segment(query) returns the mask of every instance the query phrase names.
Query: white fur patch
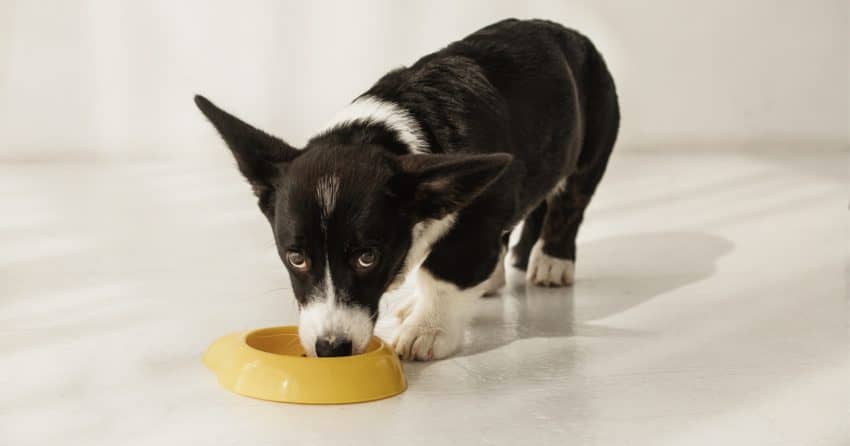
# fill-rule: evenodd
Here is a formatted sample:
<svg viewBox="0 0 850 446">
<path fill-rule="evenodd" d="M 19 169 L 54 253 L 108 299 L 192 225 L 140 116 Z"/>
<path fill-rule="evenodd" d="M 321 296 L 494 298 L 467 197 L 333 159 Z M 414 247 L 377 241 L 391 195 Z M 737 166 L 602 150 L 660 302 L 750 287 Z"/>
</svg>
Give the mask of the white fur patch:
<svg viewBox="0 0 850 446">
<path fill-rule="evenodd" d="M 336 304 L 337 299 L 336 296 L 336 290 L 332 279 L 331 270 L 327 253 L 326 252 L 325 259 L 325 272 L 324 279 L 322 283 L 323 293 L 324 291 L 325 300 L 330 308 L 333 308 Z"/>
<path fill-rule="evenodd" d="M 359 122 L 368 122 L 381 123 L 397 133 L 402 142 L 406 144 L 413 154 L 428 153 L 427 143 L 420 126 L 414 117 L 408 111 L 396 104 L 370 96 L 362 96 L 343 109 L 325 126 L 326 132 L 350 123 Z"/>
<path fill-rule="evenodd" d="M 391 342 L 397 352 L 403 359 L 414 360 L 427 360 L 444 358 L 457 351 L 463 340 L 464 329 L 473 313 L 472 305 L 487 289 L 487 280 L 474 287 L 461 290 L 453 284 L 438 279 L 425 269 L 420 267 L 417 276 L 417 294 L 413 300 L 407 303 L 397 314 L 402 320 Z"/>
<path fill-rule="evenodd" d="M 331 341 L 337 337 L 348 338 L 352 342 L 353 354 L 363 353 L 367 347 L 372 335 L 374 325 L 367 310 L 360 307 L 345 305 L 332 305 L 327 301 L 315 301 L 309 303 L 301 310 L 299 325 L 299 335 L 302 345 L 309 356 L 316 356 L 315 346 L 317 338 L 325 338 Z"/>
<path fill-rule="evenodd" d="M 317 181 L 316 192 L 317 200 L 321 208 L 323 220 L 329 217 L 332 213 L 334 209 L 339 189 L 339 177 L 332 175 L 324 175 Z"/>
<path fill-rule="evenodd" d="M 394 282 L 390 284 L 388 291 L 398 288 L 404 281 L 407 275 L 416 267 L 421 263 L 430 252 L 434 244 L 448 232 L 455 222 L 456 214 L 450 214 L 438 220 L 431 219 L 422 221 L 417 223 L 413 226 L 411 239 L 412 241 L 411 246 L 405 258 L 401 271 Z"/>
<path fill-rule="evenodd" d="M 530 255 L 530 259 L 526 275 L 527 281 L 535 285 L 549 286 L 553 286 L 557 287 L 571 285 L 574 281 L 574 262 L 570 260 L 558 258 L 545 254 L 542 249 L 542 240 L 538 240 L 533 247 Z"/>
</svg>

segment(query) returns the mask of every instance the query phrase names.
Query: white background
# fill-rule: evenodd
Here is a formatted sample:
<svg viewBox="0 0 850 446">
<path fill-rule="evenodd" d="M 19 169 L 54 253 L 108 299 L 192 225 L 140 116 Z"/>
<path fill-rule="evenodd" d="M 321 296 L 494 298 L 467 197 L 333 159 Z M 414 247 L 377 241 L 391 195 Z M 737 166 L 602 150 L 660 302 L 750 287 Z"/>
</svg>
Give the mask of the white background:
<svg viewBox="0 0 850 446">
<path fill-rule="evenodd" d="M 594 39 L 609 62 L 620 91 L 624 117 L 619 150 L 657 148 L 733 150 L 744 148 L 816 150 L 845 148 L 848 140 L 848 1 L 842 0 L 590 1 L 403 1 L 313 2 L 245 1 L 234 2 L 182 1 L 0 1 L 0 160 L 106 157 L 167 157 L 214 158 L 226 155 L 192 103 L 191 96 L 199 91 L 243 118 L 300 146 L 330 116 L 389 69 L 414 62 L 417 58 L 494 21 L 510 16 L 548 18 L 580 30 Z"/>
</svg>

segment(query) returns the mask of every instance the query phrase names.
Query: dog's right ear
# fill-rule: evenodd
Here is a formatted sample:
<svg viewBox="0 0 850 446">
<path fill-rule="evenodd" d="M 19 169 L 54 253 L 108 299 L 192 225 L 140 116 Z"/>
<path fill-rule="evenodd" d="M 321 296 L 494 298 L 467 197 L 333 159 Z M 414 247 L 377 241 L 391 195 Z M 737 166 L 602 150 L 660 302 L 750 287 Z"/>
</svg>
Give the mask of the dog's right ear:
<svg viewBox="0 0 850 446">
<path fill-rule="evenodd" d="M 235 157 L 239 169 L 251 185 L 255 193 L 260 200 L 262 208 L 264 199 L 272 188 L 272 182 L 280 164 L 293 160 L 300 152 L 280 139 L 264 132 L 244 122 L 219 108 L 203 96 L 196 95 L 194 99 L 196 105 L 217 130 Z"/>
<path fill-rule="evenodd" d="M 389 195 L 401 197 L 408 207 L 412 207 L 412 213 L 419 219 L 439 219 L 465 206 L 481 193 L 501 175 L 513 160 L 512 155 L 505 153 L 494 153 L 490 154 L 432 154 L 404 155 L 399 158 L 400 172 L 390 179 Z"/>
</svg>

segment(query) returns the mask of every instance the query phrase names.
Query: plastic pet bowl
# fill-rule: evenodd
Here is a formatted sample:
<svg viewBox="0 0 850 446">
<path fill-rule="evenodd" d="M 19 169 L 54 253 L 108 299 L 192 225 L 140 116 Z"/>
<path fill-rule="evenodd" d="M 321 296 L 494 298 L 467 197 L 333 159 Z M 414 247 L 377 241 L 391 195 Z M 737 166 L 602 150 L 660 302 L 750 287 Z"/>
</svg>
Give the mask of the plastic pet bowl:
<svg viewBox="0 0 850 446">
<path fill-rule="evenodd" d="M 406 389 L 406 382 L 400 362 L 393 350 L 376 337 L 372 338 L 365 353 L 353 356 L 321 358 L 305 357 L 295 326 L 283 326 L 230 334 L 216 340 L 208 349 L 203 358 L 205 365 L 215 373 L 220 384 L 225 388 L 239 394 L 259 399 L 283 402 L 313 404 L 339 404 L 372 401 L 397 395 Z"/>
</svg>

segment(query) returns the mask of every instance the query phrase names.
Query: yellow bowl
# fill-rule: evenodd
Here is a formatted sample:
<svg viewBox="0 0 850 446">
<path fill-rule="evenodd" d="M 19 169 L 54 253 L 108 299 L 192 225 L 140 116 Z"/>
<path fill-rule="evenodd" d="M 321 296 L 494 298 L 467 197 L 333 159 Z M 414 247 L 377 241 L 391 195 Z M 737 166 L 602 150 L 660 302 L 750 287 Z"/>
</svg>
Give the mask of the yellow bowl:
<svg viewBox="0 0 850 446">
<path fill-rule="evenodd" d="M 230 334 L 216 340 L 207 350 L 203 359 L 206 366 L 214 372 L 222 386 L 236 393 L 259 399 L 283 402 L 313 404 L 339 404 L 372 401 L 397 395 L 406 389 L 406 382 L 400 362 L 393 350 L 376 337 L 372 338 L 364 354 L 345 357 L 317 358 L 305 357 L 295 326 L 283 326 Z"/>
</svg>

